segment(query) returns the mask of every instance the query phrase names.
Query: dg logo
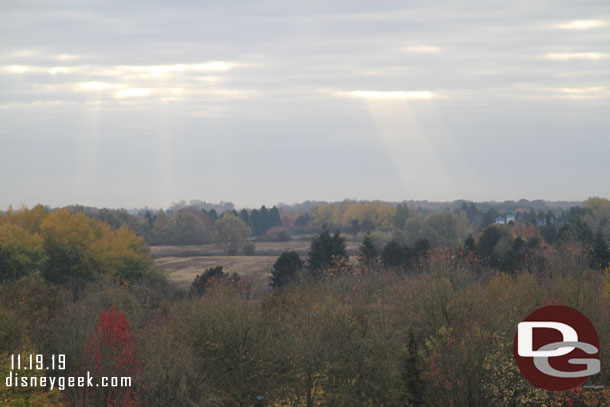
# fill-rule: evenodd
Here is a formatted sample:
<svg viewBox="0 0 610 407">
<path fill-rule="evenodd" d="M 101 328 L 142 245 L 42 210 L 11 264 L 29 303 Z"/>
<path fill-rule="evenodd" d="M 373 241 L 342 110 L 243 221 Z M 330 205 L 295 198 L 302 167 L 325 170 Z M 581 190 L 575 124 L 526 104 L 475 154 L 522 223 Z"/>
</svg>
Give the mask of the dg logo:
<svg viewBox="0 0 610 407">
<path fill-rule="evenodd" d="M 533 385 L 549 391 L 564 391 L 578 386 L 585 382 L 589 376 L 600 373 L 599 348 L 599 340 L 595 328 L 585 315 L 570 307 L 559 305 L 551 305 L 538 309 L 527 316 L 523 322 L 519 323 L 513 346 L 513 352 L 518 368 L 527 380 Z"/>
</svg>

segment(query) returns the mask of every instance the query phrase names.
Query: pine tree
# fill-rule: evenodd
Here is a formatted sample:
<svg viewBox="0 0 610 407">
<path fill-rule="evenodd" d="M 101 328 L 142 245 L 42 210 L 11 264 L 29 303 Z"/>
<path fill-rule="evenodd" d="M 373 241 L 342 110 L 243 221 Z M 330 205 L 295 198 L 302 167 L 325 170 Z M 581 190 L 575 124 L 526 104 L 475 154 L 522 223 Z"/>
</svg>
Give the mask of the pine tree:
<svg viewBox="0 0 610 407">
<path fill-rule="evenodd" d="M 305 265 L 296 251 L 289 251 L 287 252 L 283 252 L 274 264 L 271 272 L 270 285 L 273 288 L 280 288 L 292 282 L 296 277 L 297 271 Z"/>
<path fill-rule="evenodd" d="M 608 244 L 601 231 L 598 231 L 595 236 L 592 247 L 591 252 L 592 262 L 593 267 L 600 269 L 605 269 L 610 263 L 610 248 Z"/>
<path fill-rule="evenodd" d="M 324 229 L 321 233 L 312 240 L 308 254 L 308 267 L 310 272 L 314 274 L 323 274 L 326 268 L 331 265 L 333 259 L 343 258 L 348 259 L 348 257 L 346 249 L 345 238 L 341 237 L 338 231 L 335 234 L 331 236 L 328 230 Z"/>
<path fill-rule="evenodd" d="M 419 347 L 412 331 L 409 334 L 406 353 L 403 361 L 402 368 L 403 393 L 402 396 L 404 406 L 409 407 L 420 407 L 425 406 L 424 395 L 425 384 L 421 377 L 423 369 L 421 357 L 419 353 Z"/>
<path fill-rule="evenodd" d="M 367 233 L 364 238 L 360 247 L 359 248 L 359 258 L 361 263 L 365 264 L 369 266 L 373 265 L 378 259 L 380 254 L 374 242 L 369 233 Z"/>
</svg>

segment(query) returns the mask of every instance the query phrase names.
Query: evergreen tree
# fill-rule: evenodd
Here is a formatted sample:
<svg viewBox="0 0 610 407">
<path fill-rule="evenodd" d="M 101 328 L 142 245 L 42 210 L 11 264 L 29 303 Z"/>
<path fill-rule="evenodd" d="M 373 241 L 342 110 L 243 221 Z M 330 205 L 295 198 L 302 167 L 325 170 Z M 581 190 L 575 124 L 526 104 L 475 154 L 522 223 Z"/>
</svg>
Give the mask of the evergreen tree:
<svg viewBox="0 0 610 407">
<path fill-rule="evenodd" d="M 242 209 L 240 212 L 239 216 L 247 226 L 249 226 L 253 231 L 253 227 L 250 216 L 247 210 L 246 209 Z"/>
<path fill-rule="evenodd" d="M 495 247 L 500 240 L 502 236 L 502 234 L 497 227 L 493 226 L 488 226 L 483 232 L 479 239 L 478 246 L 480 256 L 484 259 L 490 259 L 493 255 L 493 251 Z"/>
<path fill-rule="evenodd" d="M 223 271 L 223 266 L 218 266 L 214 267 L 207 268 L 202 274 L 196 276 L 192 283 L 190 291 L 192 295 L 201 297 L 205 293 L 206 289 L 218 283 L 226 282 L 230 283 L 234 287 L 238 287 L 240 282 L 240 277 L 236 272 L 231 275 Z"/>
<path fill-rule="evenodd" d="M 304 264 L 300 257 L 296 251 L 289 251 L 287 252 L 283 252 L 274 264 L 271 272 L 270 285 L 273 288 L 280 288 L 290 283 L 296 278 L 296 274 L 299 269 L 303 268 Z"/>
<path fill-rule="evenodd" d="M 467 252 L 476 252 L 476 244 L 475 240 L 472 235 L 470 235 L 465 239 L 464 244 L 464 250 Z"/>
<path fill-rule="evenodd" d="M 214 208 L 212 209 L 207 213 L 213 225 L 218 219 L 218 215 Z"/>
<path fill-rule="evenodd" d="M 341 237 L 338 231 L 333 235 L 331 236 L 328 230 L 324 229 L 319 235 L 313 238 L 308 253 L 308 267 L 310 272 L 316 274 L 321 273 L 332 264 L 333 259 L 348 258 L 345 242 L 345 238 Z"/>
<path fill-rule="evenodd" d="M 413 250 L 415 255 L 418 256 L 425 256 L 427 252 L 431 249 L 431 245 L 428 239 L 419 239 L 414 243 Z"/>
<path fill-rule="evenodd" d="M 557 230 L 555 224 L 547 220 L 546 219 L 544 225 L 540 229 L 540 233 L 547 243 L 552 244 L 556 243 L 557 237 Z"/>
<path fill-rule="evenodd" d="M 610 248 L 600 229 L 596 234 L 591 248 L 592 266 L 599 269 L 605 269 L 610 263 Z"/>
<path fill-rule="evenodd" d="M 146 220 L 148 228 L 152 228 L 154 224 L 154 221 L 156 217 L 157 216 L 153 217 L 153 216 L 149 210 L 147 208 L 145 215 Z"/>
<path fill-rule="evenodd" d="M 359 249 L 359 257 L 361 262 L 369 266 L 375 263 L 378 258 L 380 254 L 374 242 L 369 233 L 367 233 L 364 238 L 362 243 Z"/>
<path fill-rule="evenodd" d="M 273 206 L 269 212 L 270 221 L 269 222 L 269 227 L 272 228 L 277 226 L 281 226 L 282 224 L 279 209 L 275 206 Z"/>
<path fill-rule="evenodd" d="M 260 228 L 258 232 L 258 235 L 264 235 L 266 232 L 270 227 L 270 221 L 269 210 L 263 205 L 262 205 L 259 211 L 260 221 Z"/>
<path fill-rule="evenodd" d="M 294 225 L 300 227 L 305 227 L 309 225 L 311 219 L 308 213 L 303 214 L 305 215 L 301 215 L 295 220 Z"/>
<path fill-rule="evenodd" d="M 405 245 L 401 245 L 393 240 L 385 244 L 381 256 L 384 266 L 391 268 L 400 267 L 406 268 L 408 266 L 411 259 L 412 253 L 409 247 Z"/>
<path fill-rule="evenodd" d="M 402 370 L 403 393 L 402 395 L 403 405 L 407 407 L 420 407 L 425 405 L 424 395 L 425 385 L 422 377 L 423 365 L 419 351 L 419 347 L 412 331 L 410 331 L 408 336 L 407 351 L 403 361 Z"/>
<path fill-rule="evenodd" d="M 260 236 L 262 227 L 261 217 L 258 210 L 257 209 L 253 209 L 250 214 L 252 232 L 254 236 Z"/>
</svg>

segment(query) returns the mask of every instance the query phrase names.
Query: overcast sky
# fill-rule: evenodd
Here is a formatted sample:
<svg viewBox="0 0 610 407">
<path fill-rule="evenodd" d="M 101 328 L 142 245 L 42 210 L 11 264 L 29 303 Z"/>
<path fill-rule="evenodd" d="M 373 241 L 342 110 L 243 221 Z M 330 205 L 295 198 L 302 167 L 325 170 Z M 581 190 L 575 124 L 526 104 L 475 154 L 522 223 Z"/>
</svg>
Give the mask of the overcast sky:
<svg viewBox="0 0 610 407">
<path fill-rule="evenodd" d="M 610 196 L 610 1 L 596 1 L 283 1 L 169 1 L 5 0 L 0 3 L 0 210 L 12 205 L 44 203 L 55 207 L 74 203 L 113 207 L 164 207 L 177 200 L 233 201 L 238 207 L 308 200 L 374 199 L 483 200 L 525 199 L 583 200 L 592 195 Z"/>
</svg>

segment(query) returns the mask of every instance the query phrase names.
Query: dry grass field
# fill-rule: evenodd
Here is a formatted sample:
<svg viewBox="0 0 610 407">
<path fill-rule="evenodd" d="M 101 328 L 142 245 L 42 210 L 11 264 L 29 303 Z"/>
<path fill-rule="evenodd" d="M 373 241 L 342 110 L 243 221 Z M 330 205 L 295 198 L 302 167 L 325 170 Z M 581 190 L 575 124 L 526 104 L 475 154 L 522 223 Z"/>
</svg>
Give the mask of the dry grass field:
<svg viewBox="0 0 610 407">
<path fill-rule="evenodd" d="M 223 271 L 230 273 L 237 273 L 244 278 L 254 282 L 262 282 L 268 278 L 271 269 L 277 257 L 275 256 L 196 256 L 194 257 L 164 257 L 155 259 L 155 264 L 169 276 L 169 278 L 183 288 L 188 289 L 197 274 L 201 274 L 206 269 L 210 267 L 223 266 Z"/>
<path fill-rule="evenodd" d="M 188 246 L 152 246 L 151 250 L 156 266 L 168 275 L 169 279 L 175 282 L 183 288 L 188 289 L 196 275 L 201 273 L 209 267 L 222 266 L 224 271 L 230 273 L 238 273 L 242 278 L 246 278 L 254 283 L 264 284 L 269 276 L 271 268 L 279 255 L 284 251 L 295 250 L 304 258 L 310 245 L 310 241 L 289 241 L 287 242 L 265 242 L 255 243 L 255 255 L 249 256 L 227 256 L 214 245 Z M 359 242 L 347 242 L 348 255 L 353 256 L 357 251 Z"/>
</svg>

